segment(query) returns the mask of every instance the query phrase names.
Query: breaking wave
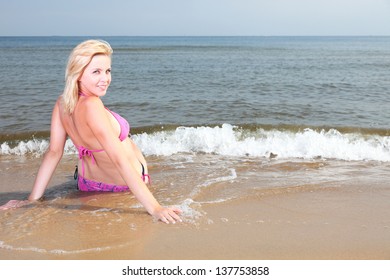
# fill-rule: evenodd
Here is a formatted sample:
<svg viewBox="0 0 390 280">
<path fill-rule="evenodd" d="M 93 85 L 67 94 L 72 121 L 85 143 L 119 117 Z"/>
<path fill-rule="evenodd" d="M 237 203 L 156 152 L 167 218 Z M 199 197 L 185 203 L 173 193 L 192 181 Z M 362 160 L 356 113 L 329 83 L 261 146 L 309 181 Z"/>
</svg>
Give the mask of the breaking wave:
<svg viewBox="0 0 390 280">
<path fill-rule="evenodd" d="M 137 134 L 131 136 L 146 156 L 168 156 L 181 153 L 201 153 L 240 157 L 244 156 L 257 157 L 298 158 L 308 159 L 313 158 L 324 158 L 354 161 L 390 161 L 390 136 L 384 136 L 373 134 L 349 133 L 342 133 L 335 129 L 322 129 L 318 130 L 310 128 L 296 131 L 277 129 L 246 129 L 227 124 L 220 126 L 179 127 L 172 129 Z M 48 147 L 49 143 L 47 139 L 31 139 L 33 140 L 20 141 L 13 146 L 4 141 L 1 145 L 0 150 L 1 155 L 24 155 L 29 154 L 42 155 Z M 69 139 L 65 147 L 65 154 L 75 154 L 76 150 Z"/>
</svg>

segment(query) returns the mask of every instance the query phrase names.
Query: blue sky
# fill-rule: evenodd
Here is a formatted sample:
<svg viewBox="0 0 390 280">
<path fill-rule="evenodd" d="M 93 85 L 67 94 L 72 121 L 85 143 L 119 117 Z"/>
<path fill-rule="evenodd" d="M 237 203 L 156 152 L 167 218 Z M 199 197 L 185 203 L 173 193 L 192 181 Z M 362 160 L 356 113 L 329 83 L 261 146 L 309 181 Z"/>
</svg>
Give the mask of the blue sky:
<svg viewBox="0 0 390 280">
<path fill-rule="evenodd" d="M 258 35 L 262 36 L 279 35 L 301 36 L 312 35 L 390 35 L 390 0 L 111 0 L 107 1 L 95 0 L 0 0 L 0 36 L 80 35 L 95 36 L 119 35 L 200 36 Z"/>
</svg>

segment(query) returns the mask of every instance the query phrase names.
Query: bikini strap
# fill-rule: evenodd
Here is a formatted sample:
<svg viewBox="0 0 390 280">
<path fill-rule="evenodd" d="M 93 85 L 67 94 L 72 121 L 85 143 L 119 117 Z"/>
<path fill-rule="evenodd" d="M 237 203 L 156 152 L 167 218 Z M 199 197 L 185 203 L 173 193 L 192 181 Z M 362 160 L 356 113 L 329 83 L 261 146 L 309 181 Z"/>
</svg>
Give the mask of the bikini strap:
<svg viewBox="0 0 390 280">
<path fill-rule="evenodd" d="M 150 185 L 151 183 L 151 179 L 150 175 L 145 173 L 145 169 L 144 165 L 140 162 L 142 170 L 141 171 L 141 175 L 142 173 L 141 177 L 144 182 L 145 182 L 145 180 L 147 177 Z"/>
<path fill-rule="evenodd" d="M 95 158 L 93 154 L 95 152 L 100 152 L 104 151 L 103 149 L 97 150 L 89 150 L 88 148 L 81 146 L 75 147 L 78 149 L 79 155 L 79 159 L 81 160 L 82 166 L 82 176 L 85 177 L 84 158 L 86 156 L 90 157 L 92 161 L 92 164 L 95 164 L 96 162 Z"/>
<path fill-rule="evenodd" d="M 142 176 L 141 177 L 144 182 L 145 182 L 145 180 L 147 177 L 150 185 L 151 183 L 151 178 L 149 174 L 142 174 Z"/>
</svg>

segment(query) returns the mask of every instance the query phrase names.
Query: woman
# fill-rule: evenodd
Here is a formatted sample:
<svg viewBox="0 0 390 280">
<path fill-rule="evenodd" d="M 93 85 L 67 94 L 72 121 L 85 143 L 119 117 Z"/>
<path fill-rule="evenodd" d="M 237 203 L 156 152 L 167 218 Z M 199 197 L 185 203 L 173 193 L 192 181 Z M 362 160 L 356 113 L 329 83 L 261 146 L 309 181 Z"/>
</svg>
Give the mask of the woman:
<svg viewBox="0 0 390 280">
<path fill-rule="evenodd" d="M 28 199 L 23 201 L 13 200 L 2 206 L 1 210 L 19 207 L 37 200 L 41 198 L 63 154 L 66 138 L 70 138 L 78 150 L 79 154 L 78 186 L 81 191 L 131 191 L 153 217 L 166 223 L 174 223 L 181 220 L 179 216 L 181 210 L 175 207 L 165 208 L 159 204 L 147 187 L 149 180 L 147 164 L 141 152 L 128 136 L 129 130 L 129 123 L 119 115 L 105 108 L 100 98 L 105 95 L 111 81 L 111 59 L 112 49 L 107 42 L 96 40 L 88 40 L 75 47 L 69 58 L 65 76 L 66 82 L 63 94 L 58 99 L 53 110 L 51 122 L 50 144 L 48 150 L 45 154 L 30 195 Z"/>
</svg>

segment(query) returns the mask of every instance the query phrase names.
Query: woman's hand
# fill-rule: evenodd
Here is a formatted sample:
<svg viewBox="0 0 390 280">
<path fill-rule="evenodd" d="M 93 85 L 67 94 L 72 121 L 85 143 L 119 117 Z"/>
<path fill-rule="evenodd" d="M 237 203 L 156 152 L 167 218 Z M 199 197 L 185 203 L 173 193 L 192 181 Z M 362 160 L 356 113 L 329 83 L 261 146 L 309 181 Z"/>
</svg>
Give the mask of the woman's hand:
<svg viewBox="0 0 390 280">
<path fill-rule="evenodd" d="M 179 215 L 182 213 L 182 210 L 176 207 L 166 207 L 168 208 L 162 207 L 160 205 L 160 207 L 156 209 L 152 215 L 152 216 L 158 220 L 160 220 L 165 223 L 168 224 L 173 223 L 171 224 L 175 224 L 177 222 L 182 222 L 182 220 Z"/>
<path fill-rule="evenodd" d="M 31 203 L 31 201 L 27 200 L 10 200 L 9 202 L 1 206 L 0 205 L 0 210 L 6 210 L 11 209 L 18 208 Z"/>
</svg>

